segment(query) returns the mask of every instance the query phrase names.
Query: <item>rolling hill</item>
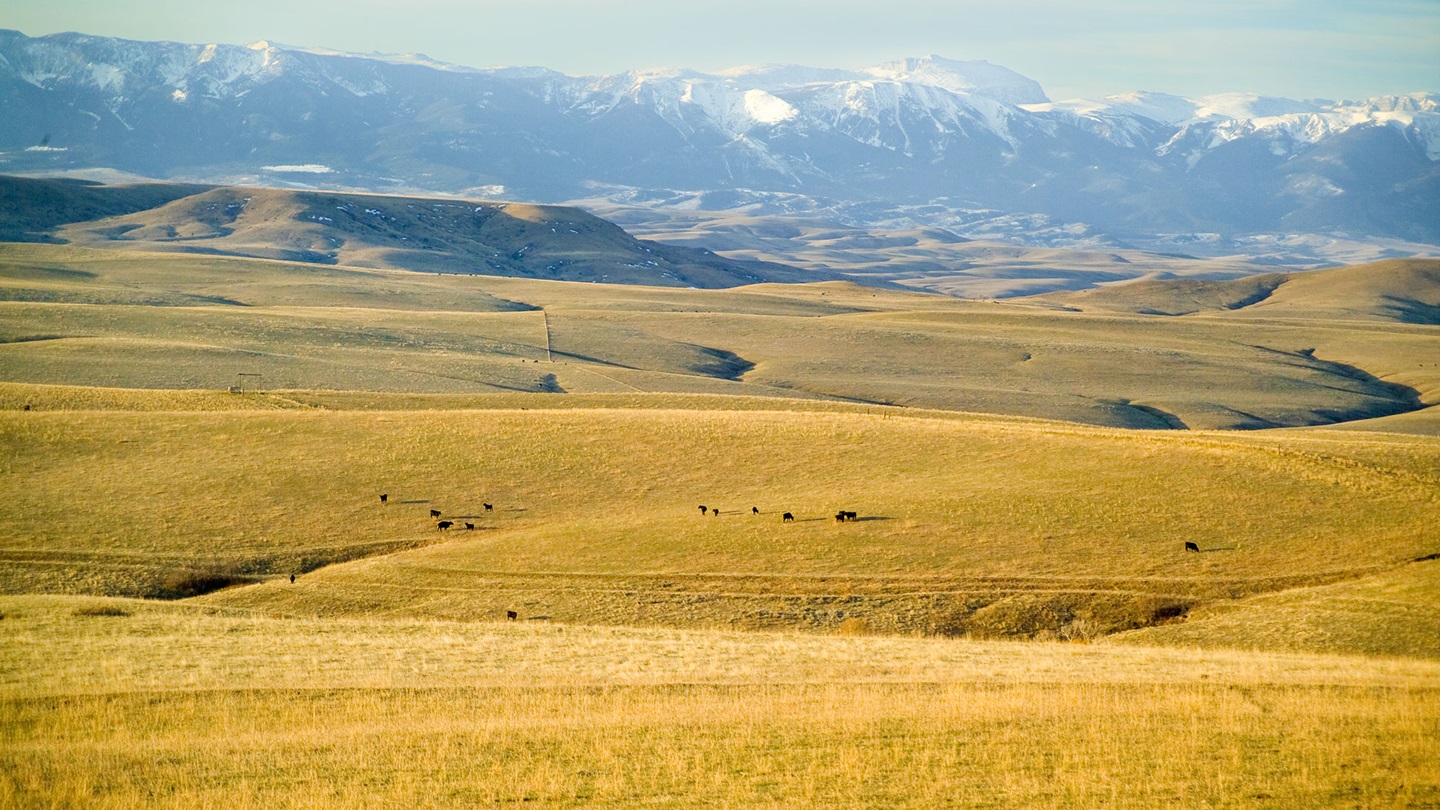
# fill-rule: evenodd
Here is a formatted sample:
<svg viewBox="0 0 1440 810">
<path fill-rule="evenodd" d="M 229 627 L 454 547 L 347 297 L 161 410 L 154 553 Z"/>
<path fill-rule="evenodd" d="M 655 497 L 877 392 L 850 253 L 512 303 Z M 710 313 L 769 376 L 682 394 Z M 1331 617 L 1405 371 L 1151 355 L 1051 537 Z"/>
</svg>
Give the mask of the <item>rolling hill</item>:
<svg viewBox="0 0 1440 810">
<path fill-rule="evenodd" d="M 1417 411 L 1435 400 L 1440 372 L 1431 362 L 1438 338 L 1431 327 L 1378 321 L 1368 325 L 1328 320 L 1189 318 L 1077 311 L 1049 300 L 1013 303 L 976 302 L 837 282 L 700 290 L 425 273 L 255 259 L 17 244 L 0 252 L 0 375 L 13 382 L 169 389 L 227 389 L 243 374 L 260 374 L 264 388 L 463 394 L 511 391 L 590 393 L 705 393 L 820 398 L 873 404 L 1007 414 L 1136 428 L 1246 428 L 1324 424 Z"/>
<path fill-rule="evenodd" d="M 1288 318 L 1384 321 L 1406 324 L 1440 325 L 1440 260 L 1406 259 L 1300 273 L 1282 273 L 1228 280 L 1149 280 L 1071 293 L 1046 294 L 1045 299 L 1087 310 L 1165 315 L 1222 314 L 1234 318 Z"/>
<path fill-rule="evenodd" d="M 364 197 L 373 212 L 333 226 L 351 196 L 210 190 L 57 230 L 87 244 L 0 244 L 0 762 L 0 806 L 275 807 L 304 792 L 310 805 L 785 806 L 1104 806 L 1427 806 L 1440 796 L 1432 755 L 1440 714 L 1436 636 L 1440 487 L 1440 333 L 1422 317 L 1433 304 L 1433 266 L 1416 262 L 1201 284 L 1173 281 L 1069 297 L 976 301 L 836 281 L 695 289 L 356 266 L 403 261 L 409 240 L 467 256 L 506 237 L 552 251 L 627 249 L 564 211 Z M 196 247 L 232 254 L 334 250 L 309 262 L 188 251 Z M 868 237 L 839 235 L 837 256 Z M 945 235 L 912 233 L 925 248 Z"/>
<path fill-rule="evenodd" d="M 705 248 L 732 258 L 779 262 L 811 270 L 839 273 L 858 281 L 882 280 L 921 290 L 968 298 L 1006 298 L 1059 290 L 1078 290 L 1100 285 L 1156 277 L 1234 278 L 1274 272 L 1274 267 L 1233 257 L 1207 259 L 1142 250 L 1100 246 L 1040 247 L 983 238 L 966 238 L 942 227 L 916 227 L 912 222 L 889 227 L 841 224 L 842 215 L 830 219 L 817 215 L 766 215 L 745 207 L 733 212 L 696 210 L 683 197 L 666 206 L 617 205 L 602 199 L 586 199 L 578 203 L 638 236 L 666 243 Z"/>
<path fill-rule="evenodd" d="M 25 236 L 31 241 L 61 241 L 78 245 L 211 255 L 246 256 L 361 267 L 394 267 L 424 272 L 463 273 L 663 286 L 723 287 L 767 281 L 811 281 L 834 277 L 824 273 L 807 273 L 780 264 L 725 259 L 707 251 L 635 240 L 617 226 L 573 208 L 508 203 L 226 187 L 221 188 L 154 184 L 106 187 L 76 182 L 0 177 L 0 195 L 11 200 L 4 219 L 12 240 Z"/>
</svg>

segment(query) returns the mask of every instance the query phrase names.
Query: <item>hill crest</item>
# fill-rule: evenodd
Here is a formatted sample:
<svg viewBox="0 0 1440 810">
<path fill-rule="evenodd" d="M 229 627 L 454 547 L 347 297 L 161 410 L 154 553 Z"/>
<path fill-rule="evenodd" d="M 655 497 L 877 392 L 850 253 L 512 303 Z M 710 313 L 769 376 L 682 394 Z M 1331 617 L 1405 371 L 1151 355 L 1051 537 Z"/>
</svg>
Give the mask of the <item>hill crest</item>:
<svg viewBox="0 0 1440 810">
<path fill-rule="evenodd" d="M 1038 296 L 1034 300 L 1056 303 L 1081 310 L 1148 315 L 1223 315 L 1227 317 L 1302 318 L 1330 318 L 1389 321 L 1420 325 L 1440 325 L 1440 259 L 1396 259 L 1365 264 L 1297 273 L 1280 273 L 1225 280 L 1155 279 L 1106 286 L 1078 292 L 1054 293 Z"/>
<path fill-rule="evenodd" d="M 702 249 L 637 240 L 613 223 L 572 207 L 451 198 L 431 198 L 287 189 L 172 185 L 99 186 L 71 181 L 0 177 L 0 195 L 11 201 L 0 219 L 8 238 L 26 241 L 61 241 L 84 247 L 224 255 L 376 268 L 543 279 L 680 287 L 723 288 L 759 283 L 827 280 L 834 274 L 809 272 L 775 263 L 728 259 Z"/>
</svg>

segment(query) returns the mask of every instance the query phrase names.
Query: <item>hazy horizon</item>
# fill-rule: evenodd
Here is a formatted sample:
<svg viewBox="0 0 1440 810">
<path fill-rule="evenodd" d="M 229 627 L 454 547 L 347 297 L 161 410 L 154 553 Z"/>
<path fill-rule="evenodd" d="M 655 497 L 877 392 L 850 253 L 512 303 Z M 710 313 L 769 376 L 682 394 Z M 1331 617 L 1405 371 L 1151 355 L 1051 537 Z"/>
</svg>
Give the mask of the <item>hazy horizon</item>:
<svg viewBox="0 0 1440 810">
<path fill-rule="evenodd" d="M 895 0 L 878 16 L 872 4 L 843 0 L 823 4 L 807 0 L 780 4 L 738 0 L 717 11 L 649 0 L 600 5 L 582 0 L 544 0 L 506 3 L 435 0 L 292 3 L 259 0 L 240 6 L 215 4 L 197 16 L 195 2 L 138 0 L 121 8 L 98 0 L 77 0 L 61 8 L 36 0 L 13 0 L 0 23 L 34 37 L 67 31 L 140 40 L 244 44 L 260 40 L 359 53 L 422 53 L 436 60 L 474 67 L 535 65 L 574 75 L 610 74 L 633 69 L 671 67 L 713 72 L 742 65 L 788 63 L 830 68 L 856 68 L 894 59 L 935 54 L 957 60 L 983 60 L 1015 70 L 1039 82 L 1053 100 L 1147 90 L 1192 96 L 1241 91 L 1298 98 L 1354 98 L 1440 89 L 1440 4 L 1422 0 L 1389 0 L 1356 6 L 1336 0 L 1245 3 L 1223 0 L 1200 7 L 1162 8 L 1137 0 L 1104 0 L 1081 9 L 1053 0 L 1024 0 L 1007 4 Z"/>
</svg>

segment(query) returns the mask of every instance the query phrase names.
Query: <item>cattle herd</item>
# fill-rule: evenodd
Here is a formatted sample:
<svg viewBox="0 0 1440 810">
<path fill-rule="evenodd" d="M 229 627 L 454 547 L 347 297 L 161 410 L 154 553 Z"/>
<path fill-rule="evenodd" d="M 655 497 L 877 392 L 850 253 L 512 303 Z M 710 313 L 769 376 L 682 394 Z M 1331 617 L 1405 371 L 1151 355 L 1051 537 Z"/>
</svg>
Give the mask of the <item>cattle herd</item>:
<svg viewBox="0 0 1440 810">
<path fill-rule="evenodd" d="M 858 513 L 854 511 L 840 510 L 834 515 L 836 522 L 841 522 L 854 521 L 858 520 Z M 703 505 L 699 505 L 698 508 L 702 515 L 707 514 L 719 515 L 721 510 Z M 794 515 L 790 512 L 784 512 L 782 515 L 782 522 L 795 522 Z M 751 515 L 761 515 L 761 510 L 756 506 L 752 506 L 751 511 Z"/>
<path fill-rule="evenodd" d="M 455 523 L 451 520 L 438 520 L 436 526 L 437 530 L 443 531 L 454 527 Z M 437 519 L 442 517 L 442 510 L 430 509 L 429 514 L 432 519 Z M 473 523 L 467 521 L 462 523 L 466 530 L 474 530 L 477 526 Z M 379 495 L 379 502 L 383 504 L 388 503 L 388 493 L 383 493 Z M 483 503 L 484 512 L 494 512 L 494 506 L 490 503 Z"/>
<path fill-rule="evenodd" d="M 834 514 L 834 521 L 841 523 L 859 520 L 857 511 L 839 510 Z M 701 515 L 710 514 L 717 516 L 721 514 L 721 509 L 698 505 Z M 437 520 L 437 530 L 448 530 L 456 524 L 450 520 Z M 1187 541 L 1184 548 L 1188 553 L 1201 551 L 1196 543 Z M 781 520 L 786 523 L 794 522 L 796 517 L 790 512 L 783 512 Z M 442 512 L 436 509 L 429 509 L 431 518 L 442 518 Z M 507 611 L 506 619 L 514 621 L 518 618 L 515 611 Z M 483 503 L 484 512 L 493 512 L 493 503 Z M 463 522 L 465 530 L 475 530 L 475 524 L 471 522 Z M 380 503 L 388 503 L 388 494 L 379 494 Z M 751 515 L 761 515 L 761 510 L 756 506 L 752 506 Z M 290 578 L 292 583 L 296 580 L 293 574 Z"/>
</svg>

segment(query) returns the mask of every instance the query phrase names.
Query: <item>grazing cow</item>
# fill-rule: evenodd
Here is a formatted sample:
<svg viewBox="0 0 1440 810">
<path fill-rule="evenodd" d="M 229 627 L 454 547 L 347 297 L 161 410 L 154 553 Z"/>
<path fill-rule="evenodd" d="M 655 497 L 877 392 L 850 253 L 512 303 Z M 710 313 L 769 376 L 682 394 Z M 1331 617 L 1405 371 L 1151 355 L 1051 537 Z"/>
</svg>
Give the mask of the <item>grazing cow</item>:
<svg viewBox="0 0 1440 810">
<path fill-rule="evenodd" d="M 782 522 L 794 522 L 794 516 L 790 512 L 785 512 L 782 516 Z"/>
<path fill-rule="evenodd" d="M 388 494 L 380 494 L 379 499 L 381 503 L 388 503 Z"/>
<path fill-rule="evenodd" d="M 853 511 L 845 511 L 841 513 L 845 519 L 853 521 L 858 519 L 857 513 Z"/>
<path fill-rule="evenodd" d="M 23 410 L 26 411 L 30 411 L 31 409 L 31 405 L 27 403 L 23 406 Z"/>
<path fill-rule="evenodd" d="M 483 503 L 484 511 L 489 512 L 493 512 L 493 505 L 488 503 Z"/>
<path fill-rule="evenodd" d="M 844 511 L 836 513 L 835 518 L 836 522 L 844 522 L 846 518 L 846 515 Z"/>
<path fill-rule="evenodd" d="M 1196 543 L 1187 541 L 1185 544 L 1185 550 L 1188 551 L 1201 552 L 1198 546 Z"/>
<path fill-rule="evenodd" d="M 430 516 L 433 518 L 439 518 L 442 514 L 440 510 L 430 509 Z"/>
<path fill-rule="evenodd" d="M 701 504 L 698 508 L 702 514 L 706 514 L 708 510 L 706 506 L 702 505 Z"/>
<path fill-rule="evenodd" d="M 437 523 L 437 530 L 446 530 L 450 528 L 454 525 L 452 521 L 442 520 Z"/>
<path fill-rule="evenodd" d="M 756 507 L 752 507 L 752 515 L 756 515 L 760 514 L 760 510 Z"/>
<path fill-rule="evenodd" d="M 476 525 L 470 522 L 465 522 L 465 528 L 468 530 L 474 530 Z"/>
<path fill-rule="evenodd" d="M 507 610 L 506 615 L 507 620 L 514 621 L 518 619 L 518 612 L 514 611 Z"/>
</svg>

